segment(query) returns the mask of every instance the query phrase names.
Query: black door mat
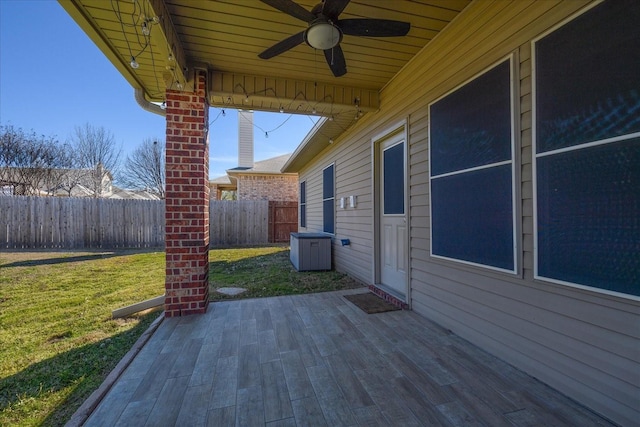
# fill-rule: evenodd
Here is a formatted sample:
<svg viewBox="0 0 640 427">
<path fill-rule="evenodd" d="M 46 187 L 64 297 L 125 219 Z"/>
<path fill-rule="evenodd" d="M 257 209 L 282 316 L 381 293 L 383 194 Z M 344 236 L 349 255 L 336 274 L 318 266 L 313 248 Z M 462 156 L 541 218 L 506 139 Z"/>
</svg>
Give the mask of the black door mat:
<svg viewBox="0 0 640 427">
<path fill-rule="evenodd" d="M 378 296 L 372 293 L 365 293 L 359 294 L 344 295 L 345 298 L 368 314 L 380 313 L 389 311 L 400 310 L 400 308 L 384 300 Z"/>
</svg>

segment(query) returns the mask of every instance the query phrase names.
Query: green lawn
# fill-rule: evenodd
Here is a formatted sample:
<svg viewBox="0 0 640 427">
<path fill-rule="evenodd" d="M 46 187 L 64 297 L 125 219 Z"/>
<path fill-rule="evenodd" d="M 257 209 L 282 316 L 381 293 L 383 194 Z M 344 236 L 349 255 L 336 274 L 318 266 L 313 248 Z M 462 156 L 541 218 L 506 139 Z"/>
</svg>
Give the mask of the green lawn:
<svg viewBox="0 0 640 427">
<path fill-rule="evenodd" d="M 280 247 L 210 250 L 210 270 L 209 274 L 210 288 L 210 299 L 214 301 L 224 299 L 261 297 L 329 291 L 357 287 L 362 285 L 345 275 L 334 271 L 322 272 L 297 272 L 289 260 L 289 252 L 288 247 Z M 232 297 L 218 293 L 214 290 L 224 287 L 240 287 L 248 290 L 237 297 Z"/>
<path fill-rule="evenodd" d="M 160 312 L 118 320 L 111 320 L 111 310 L 164 294 L 164 252 L 125 251 L 107 252 L 0 252 L 0 425 L 63 425 L 113 368 Z M 229 298 L 215 292 L 217 287 L 236 286 L 249 288 L 241 297 L 268 296 L 349 288 L 359 286 L 354 281 L 336 272 L 316 273 L 296 273 L 288 262 L 288 247 L 273 247 L 214 250 L 210 252 L 211 299 Z"/>
</svg>

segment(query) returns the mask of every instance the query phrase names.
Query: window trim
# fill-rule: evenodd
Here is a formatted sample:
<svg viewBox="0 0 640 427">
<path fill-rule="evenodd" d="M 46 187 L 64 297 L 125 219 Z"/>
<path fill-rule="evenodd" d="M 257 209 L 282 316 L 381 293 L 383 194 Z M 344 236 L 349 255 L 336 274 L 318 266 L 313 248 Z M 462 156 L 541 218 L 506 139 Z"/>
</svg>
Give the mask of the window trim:
<svg viewBox="0 0 640 427">
<path fill-rule="evenodd" d="M 331 163 L 322 169 L 322 227 L 323 233 L 331 235 L 336 235 L 336 205 L 335 201 L 336 187 L 336 179 L 335 162 Z M 332 201 L 333 215 L 333 232 L 329 232 L 325 230 L 325 226 L 324 209 L 325 201 Z M 333 180 L 332 197 L 328 198 L 324 198 L 324 176 L 325 170 L 330 169 L 328 168 L 333 168 Z"/>
<path fill-rule="evenodd" d="M 533 214 L 533 279 L 541 281 L 557 284 L 571 288 L 583 290 L 599 294 L 623 298 L 629 300 L 640 301 L 640 296 L 633 295 L 592 286 L 575 283 L 539 275 L 538 202 L 538 181 L 537 177 L 538 167 L 538 159 L 562 153 L 595 147 L 640 137 L 640 132 L 636 132 L 604 139 L 585 142 L 580 144 L 548 151 L 537 153 L 538 140 L 537 129 L 537 106 L 536 102 L 537 88 L 536 70 L 537 66 L 536 43 L 568 24 L 597 6 L 601 5 L 604 1 L 597 1 L 576 12 L 531 40 L 531 66 L 532 132 L 532 182 L 533 192 L 532 196 Z"/>
<path fill-rule="evenodd" d="M 520 275 L 521 265 L 521 257 L 519 251 L 521 246 L 519 237 L 521 233 L 518 218 L 522 215 L 519 207 L 520 195 L 518 189 L 520 180 L 517 166 L 521 163 L 516 144 L 516 136 L 519 132 L 518 111 L 516 107 L 519 103 L 519 92 L 516 85 L 518 73 L 515 67 L 516 61 L 516 55 L 512 53 L 497 61 L 428 104 L 428 134 L 429 190 L 429 257 L 433 259 L 448 261 L 498 272 L 505 273 L 515 276 Z M 511 174 L 512 246 L 513 268 L 512 270 L 460 259 L 434 254 L 433 249 L 432 180 L 454 175 L 501 166 L 511 163 Z M 510 142 L 511 155 L 509 160 L 474 167 L 452 172 L 448 172 L 437 175 L 431 175 L 432 156 L 431 137 L 432 132 L 431 113 L 431 106 L 504 63 L 506 60 L 509 64 Z"/>
</svg>

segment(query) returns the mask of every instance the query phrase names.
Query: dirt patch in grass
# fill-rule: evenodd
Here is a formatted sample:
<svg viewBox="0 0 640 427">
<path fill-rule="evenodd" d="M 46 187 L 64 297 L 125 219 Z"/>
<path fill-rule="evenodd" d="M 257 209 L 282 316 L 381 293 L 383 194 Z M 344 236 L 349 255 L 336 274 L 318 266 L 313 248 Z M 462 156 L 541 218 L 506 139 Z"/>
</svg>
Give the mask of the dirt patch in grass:
<svg viewBox="0 0 640 427">
<path fill-rule="evenodd" d="M 54 343 L 67 339 L 72 337 L 72 332 L 70 331 L 65 331 L 65 332 L 58 334 L 56 334 L 48 338 L 47 342 L 51 344 Z"/>
</svg>

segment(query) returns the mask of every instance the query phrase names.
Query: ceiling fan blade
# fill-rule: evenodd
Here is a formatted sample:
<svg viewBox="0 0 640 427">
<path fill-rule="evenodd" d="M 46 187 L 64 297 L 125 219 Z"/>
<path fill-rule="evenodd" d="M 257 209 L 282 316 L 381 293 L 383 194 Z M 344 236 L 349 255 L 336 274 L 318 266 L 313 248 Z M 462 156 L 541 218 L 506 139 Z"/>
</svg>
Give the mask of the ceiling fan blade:
<svg viewBox="0 0 640 427">
<path fill-rule="evenodd" d="M 324 54 L 327 62 L 329 66 L 335 77 L 339 77 L 347 73 L 345 57 L 342 50 L 340 45 L 336 45 L 336 46 L 330 49 L 324 50 Z"/>
<path fill-rule="evenodd" d="M 301 20 L 308 23 L 315 19 L 315 15 L 305 9 L 301 6 L 294 2 L 290 0 L 260 0 L 264 3 L 293 17 Z"/>
<path fill-rule="evenodd" d="M 370 19 L 362 18 L 360 19 L 346 19 L 337 21 L 337 26 L 342 30 L 343 34 L 357 36 L 380 37 L 385 37 L 404 36 L 410 31 L 410 23 L 406 22 L 381 19 Z"/>
<path fill-rule="evenodd" d="M 324 0 L 322 9 L 322 13 L 327 16 L 334 19 L 343 11 L 350 1 L 351 0 Z"/>
<path fill-rule="evenodd" d="M 269 59 L 276 56 L 281 54 L 295 47 L 304 42 L 304 31 L 293 35 L 279 42 L 265 50 L 258 55 L 262 59 Z"/>
</svg>

